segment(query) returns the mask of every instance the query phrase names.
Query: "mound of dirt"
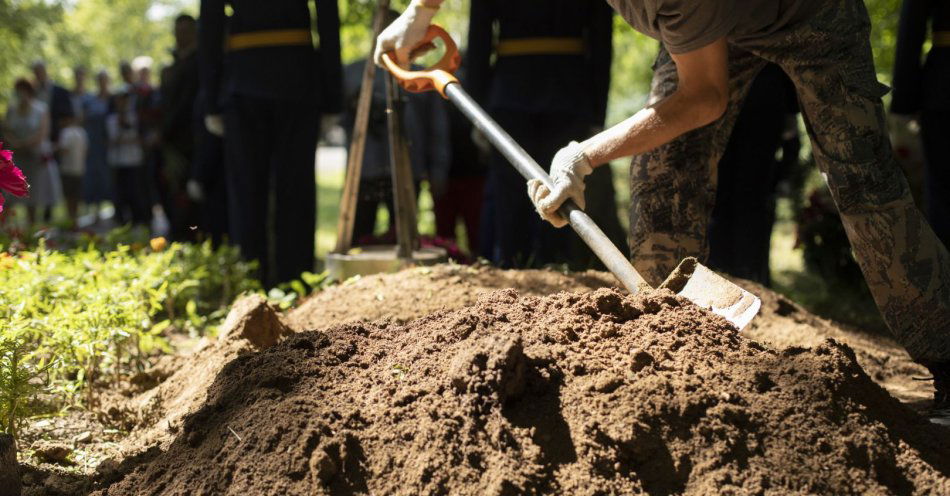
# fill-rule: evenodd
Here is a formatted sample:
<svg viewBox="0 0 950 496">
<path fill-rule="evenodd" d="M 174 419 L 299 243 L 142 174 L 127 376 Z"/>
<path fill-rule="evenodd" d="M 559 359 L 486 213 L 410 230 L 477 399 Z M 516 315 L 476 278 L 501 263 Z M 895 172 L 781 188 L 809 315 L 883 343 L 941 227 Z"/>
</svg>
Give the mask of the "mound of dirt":
<svg viewBox="0 0 950 496">
<path fill-rule="evenodd" d="M 502 270 L 486 265 L 471 266 L 444 264 L 436 266 L 409 269 L 396 273 L 375 275 L 354 279 L 316 294 L 288 313 L 286 323 L 296 330 L 313 330 L 339 323 L 358 321 L 372 321 L 385 318 L 403 322 L 441 310 L 452 310 L 473 304 L 481 294 L 500 289 L 514 289 L 525 295 L 542 296 L 564 291 L 579 292 L 604 287 L 618 287 L 616 279 L 609 273 L 593 271 L 565 273 L 548 270 Z"/>
<path fill-rule="evenodd" d="M 277 310 L 260 295 L 250 295 L 237 300 L 233 305 L 221 328 L 218 338 L 213 340 L 205 340 L 188 355 L 168 355 L 148 372 L 147 376 L 155 378 L 158 385 L 124 402 L 113 415 L 120 418 L 131 427 L 131 435 L 122 442 L 123 451 L 127 454 L 133 454 L 153 446 L 167 443 L 177 434 L 184 416 L 195 411 L 205 402 L 207 393 L 218 374 L 225 365 L 239 355 L 269 348 L 293 333 L 284 322 Z"/>
<path fill-rule="evenodd" d="M 441 310 L 454 310 L 473 304 L 480 295 L 494 290 L 512 288 L 524 295 L 543 296 L 561 291 L 582 292 L 608 287 L 618 287 L 616 279 L 609 273 L 593 271 L 566 274 L 547 270 L 501 270 L 487 266 L 440 265 L 406 270 L 392 274 L 380 274 L 357 279 L 316 294 L 286 315 L 286 324 L 298 331 L 321 329 L 338 323 L 387 319 L 404 322 Z M 919 406 L 926 406 L 934 394 L 929 381 L 914 381 L 913 377 L 928 377 L 930 372 L 912 361 L 902 347 L 888 337 L 867 334 L 815 316 L 783 296 L 760 285 L 747 281 L 735 281 L 761 298 L 763 303 L 760 313 L 748 328 L 743 331 L 745 335 L 781 348 L 792 346 L 815 347 L 830 337 L 854 348 L 859 363 L 872 378 L 900 400 Z"/>
<path fill-rule="evenodd" d="M 203 407 L 185 420 L 180 434 L 167 450 L 99 494 L 477 494 L 574 494 L 772 492 L 946 494 L 950 489 L 950 431 L 931 424 L 882 390 L 863 372 L 849 348 L 829 339 L 813 349 L 794 347 L 777 351 L 744 337 L 723 320 L 666 291 L 626 298 L 613 289 L 525 298 L 510 290 L 483 295 L 474 305 L 452 312 L 442 311 L 404 325 L 391 321 L 347 324 L 293 336 L 264 351 L 236 357 L 215 379 Z"/>
<path fill-rule="evenodd" d="M 815 316 L 780 294 L 752 282 L 739 280 L 735 281 L 762 299 L 761 312 L 743 332 L 744 336 L 750 337 L 780 349 L 792 346 L 815 347 L 830 338 L 845 344 L 854 350 L 859 364 L 871 378 L 898 399 L 919 409 L 929 407 L 933 396 L 932 382 L 914 379 L 931 376 L 929 371 L 913 361 L 906 351 L 891 338 L 855 329 Z"/>
</svg>

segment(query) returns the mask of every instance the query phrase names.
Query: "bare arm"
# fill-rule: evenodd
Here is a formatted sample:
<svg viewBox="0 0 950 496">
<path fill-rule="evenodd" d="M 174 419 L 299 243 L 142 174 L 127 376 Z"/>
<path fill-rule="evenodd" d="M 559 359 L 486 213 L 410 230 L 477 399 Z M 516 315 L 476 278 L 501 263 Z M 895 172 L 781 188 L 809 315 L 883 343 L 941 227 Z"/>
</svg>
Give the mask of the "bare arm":
<svg viewBox="0 0 950 496">
<path fill-rule="evenodd" d="M 591 165 L 595 167 L 619 158 L 643 153 L 666 143 L 687 132 L 714 122 L 724 113 L 728 103 L 728 50 L 724 37 L 704 47 L 682 54 L 672 56 L 677 68 L 678 86 L 674 93 L 664 100 L 643 109 L 624 121 L 586 140 L 581 145 Z"/>
</svg>

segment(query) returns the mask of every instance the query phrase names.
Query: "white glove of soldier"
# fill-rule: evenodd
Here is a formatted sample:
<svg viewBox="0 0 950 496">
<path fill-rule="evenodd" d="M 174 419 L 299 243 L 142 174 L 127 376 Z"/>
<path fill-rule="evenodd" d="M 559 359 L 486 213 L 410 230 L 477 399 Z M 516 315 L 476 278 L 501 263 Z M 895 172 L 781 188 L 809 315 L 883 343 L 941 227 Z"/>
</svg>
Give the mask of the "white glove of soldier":
<svg viewBox="0 0 950 496">
<path fill-rule="evenodd" d="M 215 136 L 219 137 L 223 137 L 225 133 L 225 128 L 222 116 L 217 114 L 210 114 L 205 116 L 204 121 L 205 126 L 208 131 Z"/>
<path fill-rule="evenodd" d="M 204 193 L 202 185 L 198 181 L 194 179 L 189 179 L 186 184 L 186 191 L 190 199 L 196 202 L 202 202 L 204 199 Z"/>
<path fill-rule="evenodd" d="M 407 67 L 413 53 L 420 48 L 420 44 L 427 32 L 433 18 L 440 8 L 436 6 L 431 7 L 424 4 L 424 0 L 413 0 L 404 12 L 384 30 L 380 34 L 377 40 L 374 56 L 375 63 L 380 66 L 382 62 L 381 56 L 385 53 L 395 50 L 396 56 L 396 62 L 402 66 Z"/>
<path fill-rule="evenodd" d="M 553 190 L 549 190 L 540 180 L 535 179 L 528 182 L 528 193 L 539 215 L 557 228 L 563 227 L 568 224 L 567 220 L 559 214 L 558 210 L 567 199 L 572 199 L 582 210 L 585 206 L 584 186 L 584 177 L 590 174 L 593 169 L 582 148 L 577 142 L 571 142 L 557 153 L 552 162 L 550 173 L 554 186 Z"/>
</svg>

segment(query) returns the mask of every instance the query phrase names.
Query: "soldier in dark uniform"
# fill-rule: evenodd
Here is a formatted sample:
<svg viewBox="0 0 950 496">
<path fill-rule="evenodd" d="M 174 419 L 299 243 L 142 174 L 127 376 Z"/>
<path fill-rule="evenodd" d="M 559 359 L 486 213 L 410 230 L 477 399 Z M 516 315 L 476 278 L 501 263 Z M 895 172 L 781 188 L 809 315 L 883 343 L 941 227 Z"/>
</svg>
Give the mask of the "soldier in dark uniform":
<svg viewBox="0 0 950 496">
<path fill-rule="evenodd" d="M 193 240 L 196 233 L 190 229 L 199 223 L 195 206 L 187 194 L 186 185 L 191 173 L 196 145 L 195 130 L 193 126 L 193 115 L 199 88 L 197 49 L 197 21 L 189 15 L 181 15 L 174 20 L 176 47 L 173 52 L 174 62 L 161 72 L 160 123 L 162 160 L 158 161 L 159 165 L 157 184 L 162 205 L 169 218 L 171 238 L 178 240 Z"/>
<path fill-rule="evenodd" d="M 777 65 L 768 64 L 756 77 L 738 115 L 728 144 L 718 165 L 718 186 L 708 236 L 710 248 L 708 265 L 717 270 L 766 285 L 770 285 L 769 260 L 771 236 L 775 218 L 775 194 L 780 172 L 780 165 L 775 154 L 783 144 L 783 136 L 790 118 L 794 119 L 797 109 L 797 101 L 793 84 Z M 798 150 L 788 150 L 794 155 Z"/>
<path fill-rule="evenodd" d="M 890 113 L 909 117 L 915 116 L 919 119 L 922 142 L 927 165 L 925 182 L 927 216 L 935 232 L 945 244 L 950 244 L 950 139 L 950 42 L 950 3 L 945 0 L 904 0 L 900 20 L 893 81 L 893 95 Z M 923 65 L 921 54 L 930 23 L 932 46 Z"/>
<path fill-rule="evenodd" d="M 539 164 L 548 164 L 561 145 L 569 139 L 592 134 L 604 125 L 610 76 L 613 14 L 605 3 L 580 0 L 518 1 L 484 0 L 472 3 L 466 69 L 468 90 Z M 573 243 L 571 235 L 540 222 L 529 199 L 524 196 L 525 181 L 497 151 L 491 159 L 488 188 L 493 202 L 494 253 L 483 253 L 501 266 L 571 262 L 582 269 L 589 265 L 590 256 Z M 587 210 L 619 247 L 623 245 L 624 234 L 618 220 L 610 168 L 601 168 L 588 181 Z"/>
<path fill-rule="evenodd" d="M 336 0 L 316 0 L 316 23 L 320 49 L 315 49 L 311 31 L 311 17 L 307 0 L 274 0 L 266 2 L 247 0 L 201 0 L 200 48 L 202 55 L 202 76 L 211 108 L 206 122 L 210 129 L 224 134 L 231 234 L 246 259 L 258 259 L 265 284 L 271 284 L 291 280 L 313 267 L 316 214 L 315 155 L 321 113 L 337 113 L 341 110 L 342 72 L 340 53 L 338 6 Z M 229 19 L 225 16 L 225 4 L 229 4 L 234 12 Z M 268 241 L 269 224 L 274 238 Z"/>
</svg>

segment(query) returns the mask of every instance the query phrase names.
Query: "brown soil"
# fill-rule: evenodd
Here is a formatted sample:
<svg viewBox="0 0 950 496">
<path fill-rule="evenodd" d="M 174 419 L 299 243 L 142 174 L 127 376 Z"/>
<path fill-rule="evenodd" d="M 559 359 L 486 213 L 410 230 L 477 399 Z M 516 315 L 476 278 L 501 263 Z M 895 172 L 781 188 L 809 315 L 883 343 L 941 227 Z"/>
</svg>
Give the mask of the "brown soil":
<svg viewBox="0 0 950 496">
<path fill-rule="evenodd" d="M 96 415 L 75 410 L 60 418 L 35 422 L 24 432 L 26 450 L 21 449 L 26 496 L 86 495 L 92 486 L 105 486 L 167 451 L 174 441 L 182 436 L 182 420 L 205 405 L 210 388 L 226 364 L 241 355 L 252 354 L 271 345 L 287 332 L 285 323 L 296 331 L 322 329 L 340 323 L 387 319 L 376 327 L 391 329 L 397 325 L 442 310 L 455 310 L 475 303 L 479 297 L 501 288 L 516 288 L 523 295 L 546 295 L 561 291 L 584 292 L 603 287 L 617 287 L 612 275 L 596 272 L 566 274 L 550 271 L 503 271 L 483 266 L 446 265 L 362 278 L 329 289 L 308 299 L 298 308 L 280 316 L 260 299 L 252 298 L 237 302 L 218 340 L 202 340 L 196 348 L 182 355 L 164 357 L 153 369 L 115 390 L 103 390 L 103 403 L 108 405 Z M 932 393 L 928 382 L 914 381 L 913 376 L 926 376 L 926 371 L 914 364 L 900 347 L 890 340 L 846 328 L 814 316 L 779 295 L 755 285 L 739 281 L 763 299 L 763 310 L 744 335 L 780 350 L 790 346 L 818 347 L 830 336 L 854 349 L 858 362 L 872 379 L 908 405 L 924 406 Z M 45 463 L 28 449 L 37 439 L 50 439 L 75 449 L 67 466 Z"/>
<path fill-rule="evenodd" d="M 452 310 L 471 305 L 481 295 L 494 290 L 511 288 L 524 295 L 541 296 L 561 291 L 578 292 L 607 287 L 619 287 L 614 277 L 608 273 L 592 271 L 568 274 L 540 270 L 504 271 L 485 266 L 444 265 L 428 268 L 411 269 L 395 274 L 384 274 L 361 278 L 316 294 L 287 315 L 286 322 L 296 331 L 320 329 L 337 323 L 386 319 L 404 322 L 441 310 Z M 930 374 L 922 367 L 914 363 L 903 349 L 888 337 L 872 335 L 814 316 L 786 298 L 757 284 L 742 280 L 738 282 L 763 300 L 762 311 L 745 331 L 745 335 L 780 348 L 791 346 L 815 347 L 829 337 L 853 347 L 860 364 L 871 377 L 900 400 L 920 406 L 929 401 L 933 393 L 929 382 L 915 381 L 913 377 L 925 377 Z"/>
<path fill-rule="evenodd" d="M 549 295 L 560 291 L 579 292 L 604 287 L 618 287 L 615 278 L 609 273 L 593 271 L 566 274 L 549 270 L 501 270 L 485 265 L 468 266 L 460 265 L 438 265 L 440 266 L 410 269 L 394 274 L 383 274 L 354 279 L 316 294 L 287 314 L 287 323 L 296 330 L 312 330 L 339 323 L 388 319 L 403 322 L 424 316 L 437 311 L 457 309 L 473 304 L 481 294 L 500 289 L 514 289 L 525 295 L 538 296 Z"/>
<path fill-rule="evenodd" d="M 930 424 L 874 383 L 861 369 L 850 347 L 826 340 L 814 348 L 773 349 L 741 335 L 724 321 L 667 292 L 626 298 L 611 288 L 586 293 L 529 298 L 508 290 L 482 295 L 474 305 L 454 311 L 442 311 L 405 324 L 392 321 L 346 324 L 298 334 L 261 352 L 239 355 L 218 373 L 202 407 L 188 417 L 169 447 L 101 493 L 109 495 L 149 494 L 513 494 L 538 493 L 588 494 L 647 493 L 856 493 L 945 494 L 950 492 L 950 431 Z M 413 311 L 398 314 L 387 294 L 375 298 L 377 311 L 408 320 Z M 408 298 L 405 287 L 397 287 L 393 299 Z M 307 327 L 320 327 L 317 317 Z"/>
<path fill-rule="evenodd" d="M 918 409 L 929 405 L 934 394 L 930 382 L 916 379 L 930 377 L 928 370 L 912 361 L 906 351 L 891 338 L 851 328 L 813 315 L 783 296 L 754 283 L 746 281 L 736 281 L 762 299 L 762 311 L 742 334 L 780 349 L 792 346 L 813 347 L 830 338 L 845 344 L 854 350 L 859 364 L 871 378 L 898 399 Z"/>
</svg>

